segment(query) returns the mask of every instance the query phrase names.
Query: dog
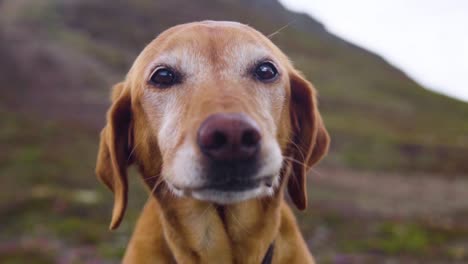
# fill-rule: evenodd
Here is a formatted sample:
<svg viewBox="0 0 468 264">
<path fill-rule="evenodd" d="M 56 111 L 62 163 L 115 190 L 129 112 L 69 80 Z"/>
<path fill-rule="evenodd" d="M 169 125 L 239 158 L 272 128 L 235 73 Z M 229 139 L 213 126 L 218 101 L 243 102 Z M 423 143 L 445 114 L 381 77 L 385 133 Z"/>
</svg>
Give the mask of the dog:
<svg viewBox="0 0 468 264">
<path fill-rule="evenodd" d="M 122 220 L 126 208 L 128 191 L 127 169 L 132 163 L 136 165 L 150 193 L 150 197 L 139 218 L 123 259 L 123 263 L 249 263 L 315 263 L 299 230 L 293 214 L 284 197 L 286 189 L 293 204 L 302 211 L 307 207 L 306 172 L 327 153 L 330 139 L 318 110 L 315 88 L 292 65 L 288 58 L 268 38 L 249 26 L 235 22 L 204 21 L 179 25 L 166 30 L 149 43 L 135 60 L 124 81 L 115 85 L 112 90 L 111 105 L 107 113 L 107 122 L 101 133 L 96 169 L 97 177 L 115 194 L 110 229 L 116 229 Z"/>
</svg>

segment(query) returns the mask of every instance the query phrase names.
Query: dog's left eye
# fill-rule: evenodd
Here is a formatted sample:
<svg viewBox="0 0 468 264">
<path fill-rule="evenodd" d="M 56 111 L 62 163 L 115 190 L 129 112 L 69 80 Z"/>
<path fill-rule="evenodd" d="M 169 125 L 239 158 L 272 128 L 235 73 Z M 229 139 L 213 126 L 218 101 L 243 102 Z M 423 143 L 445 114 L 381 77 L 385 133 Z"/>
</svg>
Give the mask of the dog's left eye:
<svg viewBox="0 0 468 264">
<path fill-rule="evenodd" d="M 176 83 L 177 79 L 176 73 L 172 70 L 168 68 L 163 67 L 155 70 L 151 76 L 150 80 L 152 84 L 163 88 L 168 87 Z"/>
<path fill-rule="evenodd" d="M 254 73 L 256 78 L 261 81 L 266 82 L 272 81 L 276 79 L 278 75 L 278 71 L 277 69 L 272 62 L 263 62 L 257 66 Z"/>
</svg>

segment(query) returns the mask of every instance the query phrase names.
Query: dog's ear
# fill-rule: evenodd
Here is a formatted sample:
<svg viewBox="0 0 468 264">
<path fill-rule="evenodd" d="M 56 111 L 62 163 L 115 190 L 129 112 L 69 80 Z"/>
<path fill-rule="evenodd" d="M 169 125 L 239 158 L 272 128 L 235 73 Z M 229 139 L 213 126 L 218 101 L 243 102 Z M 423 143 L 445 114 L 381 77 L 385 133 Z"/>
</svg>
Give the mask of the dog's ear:
<svg viewBox="0 0 468 264">
<path fill-rule="evenodd" d="M 130 91 L 126 87 L 124 83 L 119 83 L 113 87 L 112 96 L 112 104 L 107 113 L 107 123 L 101 132 L 101 136 L 96 167 L 96 172 L 97 176 L 114 194 L 114 204 L 110 229 L 116 229 L 119 225 L 123 217 L 126 208 L 128 188 L 127 177 L 127 169 L 131 161 L 129 157 L 131 146 L 131 121 L 132 117 L 131 110 L 131 102 Z"/>
<path fill-rule="evenodd" d="M 290 163 L 288 186 L 288 191 L 291 198 L 298 209 L 303 210 L 307 207 L 307 194 L 306 177 L 308 170 L 324 156 L 328 150 L 330 139 L 328 133 L 325 128 L 317 106 L 316 91 L 312 84 L 302 77 L 301 74 L 294 70 L 289 74 L 291 94 L 290 105 L 290 116 L 292 132 L 287 154 L 291 158 Z"/>
</svg>

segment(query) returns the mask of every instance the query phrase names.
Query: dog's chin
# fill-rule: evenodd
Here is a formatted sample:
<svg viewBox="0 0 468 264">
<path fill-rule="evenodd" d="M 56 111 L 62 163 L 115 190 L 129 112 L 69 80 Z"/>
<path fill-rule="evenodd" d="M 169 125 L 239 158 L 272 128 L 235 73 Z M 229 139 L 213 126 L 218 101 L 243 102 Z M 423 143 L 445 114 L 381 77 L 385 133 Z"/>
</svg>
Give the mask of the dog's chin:
<svg viewBox="0 0 468 264">
<path fill-rule="evenodd" d="M 217 204 L 233 204 L 251 199 L 255 199 L 272 196 L 279 184 L 279 176 L 277 176 L 267 181 L 261 181 L 257 184 L 253 184 L 252 186 L 244 186 L 240 189 L 239 187 L 231 189 L 227 188 L 229 186 L 222 186 L 220 187 L 216 186 L 197 188 L 178 188 L 171 184 L 168 184 L 170 190 L 176 195 L 180 197 L 188 197 L 203 201 L 216 203 Z"/>
<path fill-rule="evenodd" d="M 272 196 L 274 193 L 274 188 L 266 186 L 260 186 L 255 188 L 241 191 L 229 191 L 213 189 L 207 189 L 192 191 L 190 195 L 194 198 L 199 200 L 211 202 L 221 204 L 230 204 L 240 202 L 251 199 L 264 197 L 268 196 Z"/>
</svg>

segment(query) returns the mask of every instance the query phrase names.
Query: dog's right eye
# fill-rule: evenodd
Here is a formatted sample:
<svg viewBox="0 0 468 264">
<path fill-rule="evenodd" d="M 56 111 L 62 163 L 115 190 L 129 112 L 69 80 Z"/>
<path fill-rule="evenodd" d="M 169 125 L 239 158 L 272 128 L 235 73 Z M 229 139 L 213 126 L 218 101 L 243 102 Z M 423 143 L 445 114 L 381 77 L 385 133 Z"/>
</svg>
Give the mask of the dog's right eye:
<svg viewBox="0 0 468 264">
<path fill-rule="evenodd" d="M 151 84 L 161 88 L 166 88 L 173 85 L 177 82 L 177 77 L 176 73 L 172 70 L 168 68 L 164 67 L 162 67 L 156 69 L 151 76 L 150 79 Z"/>
</svg>

